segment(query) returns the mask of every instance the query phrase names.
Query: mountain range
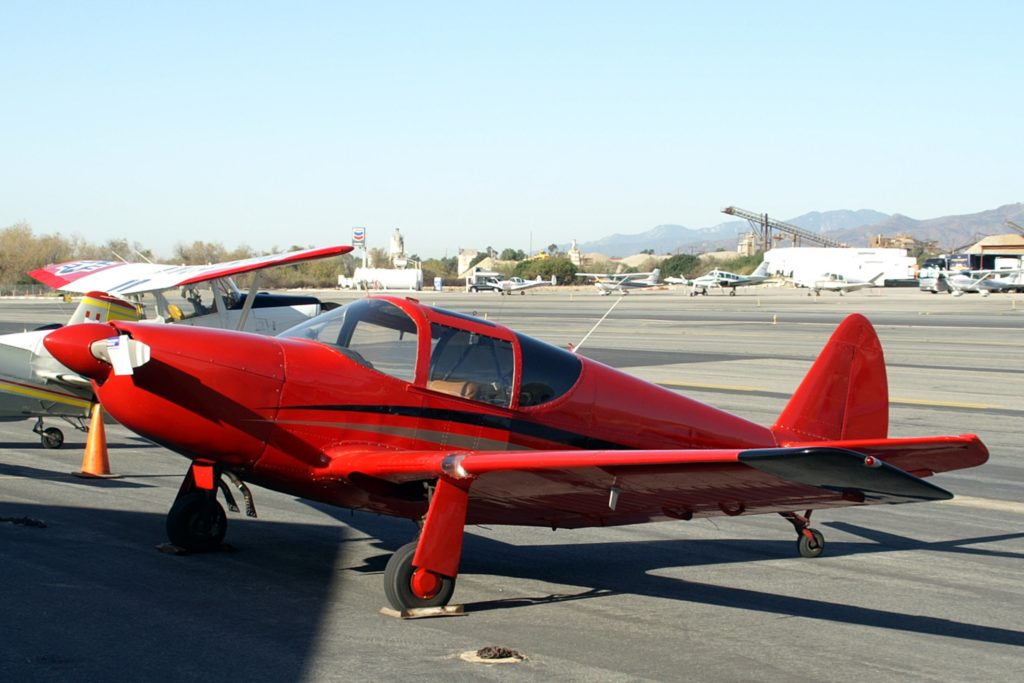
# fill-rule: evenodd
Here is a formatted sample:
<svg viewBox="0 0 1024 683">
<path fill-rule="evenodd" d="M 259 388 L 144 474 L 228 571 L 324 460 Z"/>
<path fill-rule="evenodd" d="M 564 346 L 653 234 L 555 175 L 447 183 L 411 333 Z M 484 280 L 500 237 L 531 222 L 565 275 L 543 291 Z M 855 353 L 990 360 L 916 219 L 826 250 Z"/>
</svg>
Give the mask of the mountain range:
<svg viewBox="0 0 1024 683">
<path fill-rule="evenodd" d="M 1013 203 L 973 214 L 955 215 L 919 220 L 900 214 L 891 215 L 868 209 L 850 210 L 815 211 L 783 221 L 856 247 L 866 247 L 871 236 L 880 235 L 891 237 L 900 234 L 909 235 L 920 241 L 935 241 L 941 249 L 948 250 L 972 243 L 984 236 L 1015 232 L 1005 224 L 1007 220 L 1024 225 L 1024 203 Z M 735 249 L 740 236 L 750 231 L 750 225 L 744 220 L 731 220 L 709 227 L 695 229 L 675 224 L 662 224 L 643 232 L 631 234 L 615 234 L 596 240 L 578 243 L 576 248 L 585 253 L 595 252 L 614 257 L 623 257 L 650 249 L 657 253 L 695 253 L 725 249 Z M 570 245 L 561 245 L 564 250 Z"/>
</svg>

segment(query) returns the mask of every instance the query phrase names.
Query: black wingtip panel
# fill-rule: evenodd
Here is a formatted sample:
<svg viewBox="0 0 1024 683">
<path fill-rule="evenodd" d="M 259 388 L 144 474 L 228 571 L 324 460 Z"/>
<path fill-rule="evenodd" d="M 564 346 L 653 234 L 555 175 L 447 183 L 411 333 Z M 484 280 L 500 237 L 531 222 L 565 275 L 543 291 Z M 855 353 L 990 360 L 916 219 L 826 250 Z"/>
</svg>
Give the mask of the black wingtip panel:
<svg viewBox="0 0 1024 683">
<path fill-rule="evenodd" d="M 738 457 L 741 462 L 782 479 L 833 491 L 842 496 L 865 501 L 891 504 L 952 499 L 954 494 L 877 459 L 843 448 L 813 447 L 805 448 L 756 449 L 741 452 Z"/>
</svg>

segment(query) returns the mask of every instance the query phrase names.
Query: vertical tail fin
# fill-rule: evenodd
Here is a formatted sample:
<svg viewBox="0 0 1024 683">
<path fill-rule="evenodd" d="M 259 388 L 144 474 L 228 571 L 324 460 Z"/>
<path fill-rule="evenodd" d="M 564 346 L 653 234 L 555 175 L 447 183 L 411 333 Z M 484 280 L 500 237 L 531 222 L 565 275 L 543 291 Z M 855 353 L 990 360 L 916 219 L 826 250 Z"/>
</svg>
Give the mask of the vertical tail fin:
<svg viewBox="0 0 1024 683">
<path fill-rule="evenodd" d="M 859 439 L 886 438 L 888 427 L 888 387 L 883 352 L 874 328 L 864 316 L 853 313 L 839 325 L 774 425 L 771 429 L 778 443 Z"/>
</svg>

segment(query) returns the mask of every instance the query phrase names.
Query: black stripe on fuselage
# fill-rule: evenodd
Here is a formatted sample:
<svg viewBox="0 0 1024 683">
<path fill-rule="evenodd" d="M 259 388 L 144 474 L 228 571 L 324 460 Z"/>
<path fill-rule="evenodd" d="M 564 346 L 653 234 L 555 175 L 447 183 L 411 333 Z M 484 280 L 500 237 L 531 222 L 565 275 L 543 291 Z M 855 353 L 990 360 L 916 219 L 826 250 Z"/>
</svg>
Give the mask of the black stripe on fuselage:
<svg viewBox="0 0 1024 683">
<path fill-rule="evenodd" d="M 358 412 L 421 418 L 433 420 L 454 422 L 505 431 L 515 435 L 541 439 L 569 447 L 590 450 L 625 450 L 631 448 L 624 445 L 597 439 L 581 434 L 520 419 L 474 412 L 410 406 L 380 405 L 304 405 L 302 406 L 282 406 L 280 410 L 318 410 L 344 412 Z"/>
</svg>

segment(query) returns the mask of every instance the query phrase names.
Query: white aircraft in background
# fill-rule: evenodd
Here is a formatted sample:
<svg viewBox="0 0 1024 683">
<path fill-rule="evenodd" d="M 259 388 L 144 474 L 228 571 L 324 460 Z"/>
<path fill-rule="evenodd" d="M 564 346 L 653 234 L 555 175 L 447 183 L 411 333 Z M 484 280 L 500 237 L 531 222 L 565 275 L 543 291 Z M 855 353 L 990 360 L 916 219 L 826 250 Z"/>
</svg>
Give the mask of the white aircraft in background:
<svg viewBox="0 0 1024 683">
<path fill-rule="evenodd" d="M 884 271 L 867 280 L 862 280 L 854 278 L 848 278 L 840 273 L 826 273 L 813 278 L 795 278 L 794 283 L 799 286 L 808 288 L 812 290 L 813 295 L 818 296 L 823 291 L 838 292 L 841 297 L 846 292 L 880 286 L 880 282 L 884 276 Z"/>
<path fill-rule="evenodd" d="M 352 250 L 351 246 L 333 246 L 282 253 L 208 265 L 174 265 L 88 260 L 52 264 L 30 272 L 30 276 L 59 291 L 75 293 L 103 292 L 145 305 L 145 296 L 155 299 L 155 310 L 144 312 L 145 319 L 199 326 L 241 330 L 263 334 L 275 334 L 327 309 L 317 297 L 258 293 L 260 270 L 345 254 Z M 241 292 L 231 276 L 254 272 L 254 281 L 248 292 Z M 180 299 L 172 302 L 168 291 L 180 288 Z"/>
<path fill-rule="evenodd" d="M 698 277 L 690 281 L 691 288 L 690 295 L 695 296 L 699 294 L 707 295 L 709 289 L 714 288 L 728 289 L 731 297 L 737 293 L 735 288 L 759 284 L 770 278 L 767 261 L 763 261 L 754 272 L 749 275 L 741 275 L 721 270 L 717 268 L 704 275 Z"/>
<path fill-rule="evenodd" d="M 525 294 L 525 290 L 537 287 L 546 286 L 552 286 L 557 284 L 557 278 L 553 274 L 550 280 L 544 280 L 539 276 L 534 280 L 525 280 L 520 277 L 513 277 L 507 280 L 499 277 L 488 277 L 484 281 L 470 286 L 469 289 L 472 292 L 483 291 L 493 291 L 503 295 L 516 293 Z"/>
<path fill-rule="evenodd" d="M 576 277 L 594 278 L 594 284 L 599 294 L 607 296 L 614 292 L 625 295 L 632 289 L 642 289 L 660 285 L 660 269 L 655 269 L 650 272 L 642 273 L 598 274 L 590 273 L 576 273 Z"/>
<path fill-rule="evenodd" d="M 143 305 L 105 293 L 112 289 L 119 296 L 139 299 L 146 294 L 156 299 L 156 315 L 147 317 L 149 321 L 236 329 L 272 335 L 327 309 L 316 297 L 277 295 L 255 292 L 259 277 L 247 294 L 240 292 L 230 276 L 272 267 L 344 254 L 352 249 L 348 245 L 291 252 L 204 266 L 175 266 L 104 261 L 79 261 L 50 265 L 29 273 L 33 278 L 64 292 L 86 292 L 67 324 L 113 320 L 138 320 L 145 317 Z M 43 344 L 43 338 L 53 330 L 51 325 L 36 330 L 0 336 L 0 421 L 15 421 L 36 418 L 34 429 L 48 449 L 61 447 L 65 437 L 59 428 L 43 426 L 43 418 L 60 417 L 84 432 L 94 399 L 91 384 L 56 361 Z M 181 307 L 167 299 L 166 290 L 183 287 Z M 209 306 L 202 300 L 199 285 L 210 285 Z"/>
<path fill-rule="evenodd" d="M 937 277 L 936 285 L 940 291 L 949 291 L 953 296 L 957 297 L 967 293 L 980 293 L 984 298 L 995 292 L 1019 291 L 1024 288 L 1024 282 L 1019 282 L 1021 270 L 979 270 L 977 271 L 962 271 L 943 273 Z"/>
<path fill-rule="evenodd" d="M 44 446 L 48 448 L 59 448 L 64 442 L 63 431 L 54 427 L 44 428 L 43 417 L 57 417 L 65 420 L 77 429 L 85 431 L 93 400 L 93 391 L 89 381 L 66 368 L 53 358 L 43 344 L 43 338 L 59 325 L 48 325 L 36 330 L 10 334 L 0 335 L 0 421 L 16 421 L 37 418 L 33 431 L 39 435 Z M 86 322 L 132 321 L 141 320 L 141 311 L 134 304 L 97 292 L 84 295 L 68 321 L 68 325 Z"/>
</svg>

